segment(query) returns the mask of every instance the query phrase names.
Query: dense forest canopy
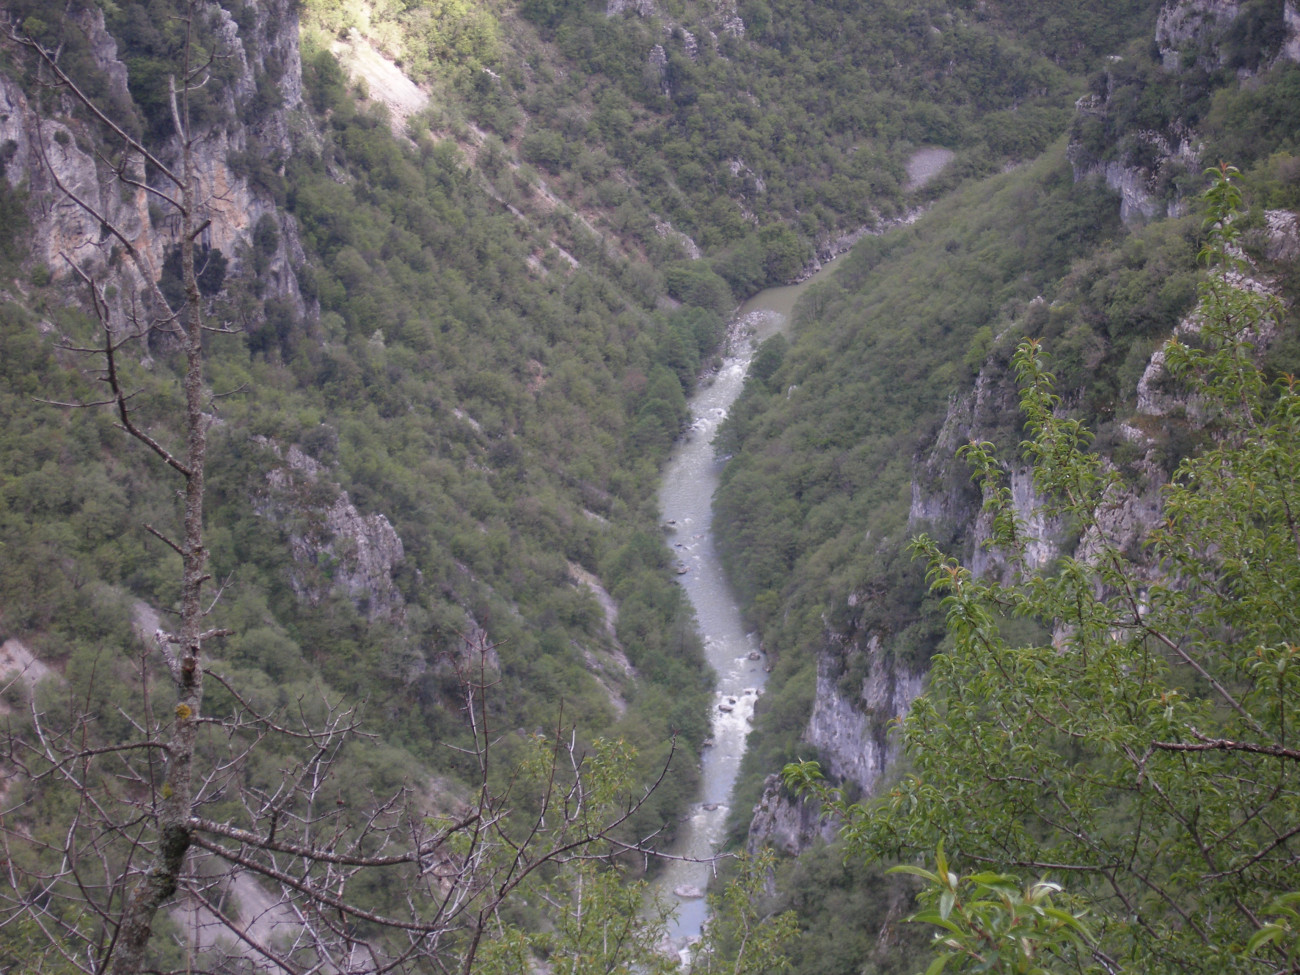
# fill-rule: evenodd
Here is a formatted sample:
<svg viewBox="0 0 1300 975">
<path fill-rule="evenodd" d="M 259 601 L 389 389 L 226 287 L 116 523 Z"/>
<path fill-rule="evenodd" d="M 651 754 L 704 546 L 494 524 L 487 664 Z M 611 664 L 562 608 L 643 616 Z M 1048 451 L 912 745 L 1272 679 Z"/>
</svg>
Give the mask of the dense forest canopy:
<svg viewBox="0 0 1300 975">
<path fill-rule="evenodd" d="M 1197 330 L 1168 342 L 1164 359 L 1174 379 L 1195 396 L 1199 419 L 1216 437 L 1178 466 L 1164 499 L 1164 517 L 1144 550 L 1131 547 L 1120 512 L 1129 502 L 1119 469 L 1094 452 L 1088 427 L 1064 415 L 1042 342 L 1027 339 L 1014 354 L 1027 437 L 1021 446 L 1050 509 L 1082 537 L 1079 553 L 1044 571 L 1029 556 L 1033 531 L 1021 518 L 991 444 L 973 442 L 962 451 L 985 491 L 995 544 L 1008 558 L 1007 581 L 980 580 L 923 534 L 916 542 L 933 592 L 941 593 L 952 646 L 934 658 L 928 695 L 916 702 L 903 727 L 913 768 L 879 802 L 854 805 L 824 788 L 812 763 L 787 768 L 789 780 L 820 791 L 844 817 L 848 847 L 874 859 L 921 855 L 938 859 L 938 871 L 906 867 L 929 883 L 929 908 L 917 916 L 942 928 L 940 958 L 962 971 L 996 959 L 997 970 L 1289 971 L 1295 963 L 1297 761 L 1286 727 L 1295 702 L 1294 594 L 1300 550 L 1291 516 L 1297 475 L 1295 378 L 1274 379 L 1256 360 L 1257 342 L 1280 326 L 1277 299 L 1239 285 L 1250 268 L 1237 249 L 1240 192 L 1227 165 L 1212 177 Z M 1053 638 L 1038 643 L 1025 637 L 1025 619 Z M 974 869 L 967 878 L 950 871 L 959 861 Z"/>
<path fill-rule="evenodd" d="M 164 460 L 195 428 L 178 405 L 187 374 L 201 382 L 206 439 L 204 661 L 212 674 L 197 755 L 230 773 L 199 791 L 195 817 L 256 833 L 261 800 L 320 759 L 248 715 L 290 715 L 312 729 L 354 714 L 359 738 L 332 751 L 315 793 L 334 829 L 368 857 L 399 822 L 448 845 L 478 796 L 504 797 L 492 877 L 534 827 L 559 846 L 579 835 L 611 870 L 543 861 L 513 896 L 438 929 L 440 957 L 485 971 L 515 971 L 535 957 L 587 958 L 594 930 L 556 920 L 559 902 L 607 919 L 634 915 L 648 848 L 668 843 L 694 794 L 712 681 L 658 521 L 656 483 L 695 390 L 724 348 L 736 302 L 859 243 L 799 305 L 792 332 L 764 345 L 717 444 L 729 461 L 716 504 L 719 539 L 737 594 L 775 664 L 732 813 L 737 842 L 770 773 L 807 754 L 806 730 L 820 692 L 853 695 L 876 666 L 919 675 L 947 642 L 942 607 L 907 545 L 922 511 L 937 545 L 971 555 L 981 494 L 938 452 L 952 434 L 954 405 L 971 396 L 981 438 L 1005 450 L 1023 439 L 1009 361 L 1022 335 L 1049 347 L 1062 409 L 1087 421 L 1126 489 L 1164 479 L 1217 435 L 1187 408 L 1135 422 L 1135 393 L 1156 351 L 1198 300 L 1201 162 L 1230 157 L 1245 174 L 1234 243 L 1279 296 L 1276 334 L 1261 352 L 1265 380 L 1295 369 L 1296 259 L 1273 239 L 1275 215 L 1300 208 L 1300 76 L 1286 2 L 1249 0 L 1221 24 L 1172 40 L 1156 3 L 738 1 L 251 2 L 8 0 L 0 58 L 0 416 L 0 632 L 9 741 L 31 751 L 3 790 L 5 835 L 22 839 L 4 895 L 0 967 L 104 970 L 114 952 L 114 918 L 150 843 L 68 828 L 100 803 L 149 818 L 160 803 L 167 639 L 182 603 L 183 516 Z M 898 925 L 913 888 L 836 849 L 742 871 L 707 963 L 825 973 L 910 970 L 920 936 Z M 161 913 L 150 965 L 188 971 L 196 959 L 179 914 Z M 188 151 L 202 212 L 189 239 L 163 171 L 184 169 Z M 411 876 L 365 883 L 355 907 L 384 917 L 401 908 Z M 420 86 L 410 104 L 350 65 L 383 56 Z M 425 962 L 360 920 L 342 936 L 416 969 Z M 210 326 L 190 361 L 160 306 L 197 312 Z M 648 922 L 602 965 L 659 966 Z M 1044 615 L 1005 621 L 1010 644 L 1043 642 L 1054 624 Z M 548 803 L 559 781 L 581 798 L 583 834 Z M 232 882 L 207 858 L 186 877 L 196 893 Z M 908 176 L 920 149 L 948 160 L 929 180 Z M 904 853 L 928 853 L 941 829 L 925 823 Z M 199 951 L 213 971 L 254 962 Z M 93 764 L 55 761 L 52 740 Z M 769 907 L 782 921 L 749 941 Z M 108 385 L 129 408 L 98 408 Z M 197 82 L 173 109 L 175 78 Z M 110 378 L 101 350 L 121 339 Z M 142 755 L 112 750 L 143 734 Z M 883 742 L 890 714 L 868 719 Z M 127 414 L 149 440 L 123 434 Z"/>
</svg>

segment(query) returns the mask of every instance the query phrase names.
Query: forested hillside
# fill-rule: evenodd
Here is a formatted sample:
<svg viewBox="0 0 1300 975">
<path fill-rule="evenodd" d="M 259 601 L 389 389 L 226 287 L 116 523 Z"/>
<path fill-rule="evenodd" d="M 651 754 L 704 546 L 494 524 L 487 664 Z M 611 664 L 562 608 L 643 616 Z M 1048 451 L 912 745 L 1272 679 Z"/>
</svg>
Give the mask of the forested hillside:
<svg viewBox="0 0 1300 975">
<path fill-rule="evenodd" d="M 943 639 L 943 622 L 905 543 L 918 525 L 969 553 L 980 498 L 950 465 L 954 405 L 976 396 L 963 430 L 1006 445 L 1021 439 L 1007 364 L 1018 336 L 1045 337 L 1067 403 L 1098 428 L 1097 451 L 1168 474 L 1206 435 L 1181 415 L 1147 423 L 1141 448 L 1122 432 L 1153 351 L 1194 303 L 1201 218 L 1185 215 L 1203 163 L 1226 156 L 1247 172 L 1242 245 L 1292 302 L 1300 279 L 1268 216 L 1300 206 L 1294 7 L 1254 0 L 1204 30 L 1160 18 L 1157 3 L 882 3 L 524 0 L 516 2 L 280 0 L 6 0 L 0 56 L 0 626 L 7 727 L 0 969 L 108 971 L 135 881 L 177 845 L 161 824 L 180 806 L 179 899 L 158 913 L 147 960 L 157 970 L 307 969 L 346 950 L 359 970 L 520 970 L 528 958 L 600 957 L 611 966 L 650 966 L 651 925 L 610 942 L 558 917 L 635 917 L 641 878 L 693 799 L 712 681 L 660 527 L 654 491 L 692 394 L 722 350 L 735 304 L 858 244 L 800 306 L 792 335 L 767 344 L 718 444 L 732 458 L 716 508 L 734 584 L 776 665 L 733 816 L 739 841 L 767 776 L 808 753 L 817 697 L 863 711 L 857 691 L 871 673 L 920 674 Z M 903 886 L 881 896 L 864 868 L 818 848 L 777 873 L 805 933 L 788 957 L 802 971 L 905 970 L 913 961 L 857 916 L 901 916 Z M 313 907 L 232 944 L 193 932 L 253 909 L 248 870 Z M 192 797 L 163 782 L 188 726 L 199 777 Z M 202 709 L 166 695 L 195 668 L 211 677 Z M 198 471 L 205 516 L 194 526 L 176 498 Z M 189 604 L 204 620 L 191 656 L 175 656 Z M 1297 345 L 1288 331 L 1270 345 L 1269 369 L 1291 369 Z M 928 180 L 907 175 L 920 149 L 949 161 Z M 864 719 L 880 742 L 893 711 Z M 287 949 L 275 925 L 310 933 Z M 348 877 L 347 923 L 332 898 Z"/>
<path fill-rule="evenodd" d="M 770 777 L 783 763 L 816 756 L 852 799 L 900 776 L 927 795 L 895 789 L 894 814 L 909 802 L 948 803 L 937 762 L 919 779 L 888 728 L 906 712 L 933 652 L 947 645 L 944 607 L 910 544 L 927 531 L 941 551 L 958 555 L 982 579 L 1012 572 L 1003 555 L 986 551 L 999 529 L 981 505 L 1001 497 L 973 484 L 957 450 L 972 439 L 997 445 L 1009 508 L 1022 523 L 1024 572 L 1049 570 L 1087 535 L 1080 519 L 1057 516 L 1018 446 L 1027 434 L 1012 380 L 1011 353 L 1024 337 L 1039 341 L 1060 393 L 1060 415 L 1080 419 L 1095 435 L 1086 448 L 1119 478 L 1123 512 L 1107 514 L 1106 528 L 1140 564 L 1146 532 L 1160 524 L 1162 484 L 1218 435 L 1193 392 L 1170 381 L 1152 359 L 1194 308 L 1207 236 L 1197 194 L 1205 185 L 1201 164 L 1227 158 L 1241 165 L 1242 213 L 1233 223 L 1257 285 L 1280 298 L 1279 326 L 1265 329 L 1258 345 L 1266 378 L 1295 372 L 1296 282 L 1296 64 L 1280 54 L 1292 36 L 1280 6 L 1240 6 L 1179 20 L 1167 6 L 1153 43 L 1136 39 L 1093 73 L 1067 134 L 1033 163 L 946 196 L 915 227 L 859 244 L 836 276 L 803 299 L 793 340 L 773 339 L 723 432 L 720 448 L 731 456 L 716 503 L 723 545 L 739 591 L 776 660 L 775 687 L 760 709 L 738 807 L 762 801 L 752 824 L 744 811 L 735 818 L 736 836 L 802 850 L 819 834 L 814 813 Z M 790 864 L 786 897 L 808 920 L 808 945 L 836 939 L 836 916 L 901 916 L 900 891 L 862 866 L 839 867 L 833 854 Z M 824 954 L 805 971 L 858 971 L 864 957 L 886 969 L 896 961 L 899 930 L 890 926 L 845 938 L 831 968 Z M 1069 637 L 1050 615 L 1010 611 L 998 625 L 1008 648 Z M 869 848 L 901 853 L 908 843 L 883 821 Z M 985 851 L 978 865 L 1025 866 L 1028 856 Z M 960 709 L 961 678 L 934 707 Z M 919 721 L 908 745 L 920 756 L 928 739 Z M 1206 954 L 1207 971 L 1225 963 Z"/>
</svg>

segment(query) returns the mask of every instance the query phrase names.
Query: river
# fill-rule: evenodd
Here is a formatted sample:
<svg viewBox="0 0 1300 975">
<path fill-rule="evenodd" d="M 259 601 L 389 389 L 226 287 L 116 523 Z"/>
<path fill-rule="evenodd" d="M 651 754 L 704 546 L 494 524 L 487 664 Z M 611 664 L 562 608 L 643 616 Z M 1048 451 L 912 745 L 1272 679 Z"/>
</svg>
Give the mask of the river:
<svg viewBox="0 0 1300 975">
<path fill-rule="evenodd" d="M 666 469 L 659 495 L 662 518 L 669 531 L 668 540 L 684 572 L 678 577 L 694 608 L 707 657 L 717 676 L 710 745 L 702 751 L 702 790 L 670 854 L 692 859 L 670 861 L 653 889 L 676 912 L 667 931 L 678 952 L 698 938 L 708 913 L 703 896 L 714 868 L 708 861 L 722 846 L 732 790 L 746 745 L 755 703 L 764 688 L 766 661 L 754 633 L 746 631 L 739 606 L 723 573 L 713 538 L 711 502 L 724 464 L 715 458 L 712 443 L 716 431 L 742 389 L 745 375 L 758 343 L 788 328 L 794 303 L 806 288 L 833 272 L 836 260 L 800 284 L 764 290 L 741 306 L 737 314 L 740 336 L 716 373 L 702 385 L 690 404 L 692 421 L 687 435 L 676 449 Z"/>
</svg>

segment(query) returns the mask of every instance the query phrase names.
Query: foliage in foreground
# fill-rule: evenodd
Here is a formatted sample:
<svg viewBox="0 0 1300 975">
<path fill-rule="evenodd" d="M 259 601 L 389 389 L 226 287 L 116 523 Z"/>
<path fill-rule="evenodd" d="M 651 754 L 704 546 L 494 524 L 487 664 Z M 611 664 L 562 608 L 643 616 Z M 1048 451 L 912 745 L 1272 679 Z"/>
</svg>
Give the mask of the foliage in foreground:
<svg viewBox="0 0 1300 975">
<path fill-rule="evenodd" d="M 789 784 L 817 789 L 845 819 L 849 848 L 877 859 L 927 857 L 941 842 L 956 862 L 1061 879 L 1088 916 L 1086 959 L 1045 954 L 1029 969 L 1155 972 L 1294 971 L 1287 913 L 1300 850 L 1300 755 L 1289 727 L 1300 685 L 1300 540 L 1295 517 L 1300 479 L 1300 389 L 1292 376 L 1270 382 L 1258 364 L 1257 341 L 1274 329 L 1279 311 L 1271 300 L 1243 286 L 1233 221 L 1239 196 L 1228 168 L 1213 171 L 1198 332 L 1166 345 L 1165 362 L 1192 390 L 1187 408 L 1214 437 L 1207 449 L 1181 463 L 1165 496 L 1164 521 L 1151 534 L 1147 553 L 1125 549 L 1117 538 L 1125 498 L 1117 472 L 1088 449 L 1090 433 L 1065 414 L 1036 342 L 1023 343 L 1016 358 L 1037 488 L 1082 538 L 1077 552 L 1047 572 L 1031 572 L 1017 556 L 1025 539 L 989 444 L 965 447 L 995 521 L 995 544 L 1005 553 L 1015 578 L 1006 583 L 978 579 L 926 537 L 915 544 L 928 561 L 931 586 L 944 597 L 952 649 L 934 659 L 931 688 L 901 726 L 914 773 L 874 804 L 854 805 L 819 784 L 811 763 L 787 767 Z M 1022 645 L 1006 635 L 1013 618 L 1034 619 L 1056 637 L 1042 646 Z M 998 970 L 993 954 L 949 948 L 970 971 Z M 940 909 L 961 885 L 939 870 Z M 972 937 L 969 923 L 954 938 Z"/>
<path fill-rule="evenodd" d="M 987 871 L 961 877 L 950 870 L 940 844 L 935 871 L 905 865 L 892 868 L 889 873 L 905 873 L 921 878 L 928 886 L 921 896 L 926 906 L 909 920 L 939 926 L 937 955 L 925 975 L 938 975 L 949 963 L 974 965 L 975 970 L 1002 971 L 1021 975 L 1048 971 L 1042 959 L 1063 957 L 1075 960 L 1079 948 L 1086 945 L 1087 929 L 1076 915 L 1055 905 L 1052 899 L 1062 891 L 1061 885 L 1043 879 L 1022 887 L 1015 876 Z"/>
</svg>

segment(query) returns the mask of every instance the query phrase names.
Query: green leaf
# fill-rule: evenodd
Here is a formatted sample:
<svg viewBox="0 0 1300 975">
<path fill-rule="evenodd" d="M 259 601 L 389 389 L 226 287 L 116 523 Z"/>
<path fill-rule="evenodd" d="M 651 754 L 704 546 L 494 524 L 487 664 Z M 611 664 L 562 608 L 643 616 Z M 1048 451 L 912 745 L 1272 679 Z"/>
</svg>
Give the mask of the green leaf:
<svg viewBox="0 0 1300 975">
<path fill-rule="evenodd" d="M 938 910 L 941 917 L 946 920 L 950 916 L 955 903 L 956 897 L 955 893 L 951 890 L 945 890 L 940 897 Z"/>
<path fill-rule="evenodd" d="M 934 883 L 939 883 L 940 879 L 938 875 L 923 868 L 910 865 L 899 865 L 890 868 L 885 872 L 888 874 L 900 874 L 916 876 Z"/>
<path fill-rule="evenodd" d="M 1246 945 L 1246 950 L 1249 955 L 1256 952 L 1262 947 L 1272 942 L 1280 940 L 1286 932 L 1281 926 L 1274 924 L 1268 924 L 1257 930 L 1248 941 Z"/>
</svg>

